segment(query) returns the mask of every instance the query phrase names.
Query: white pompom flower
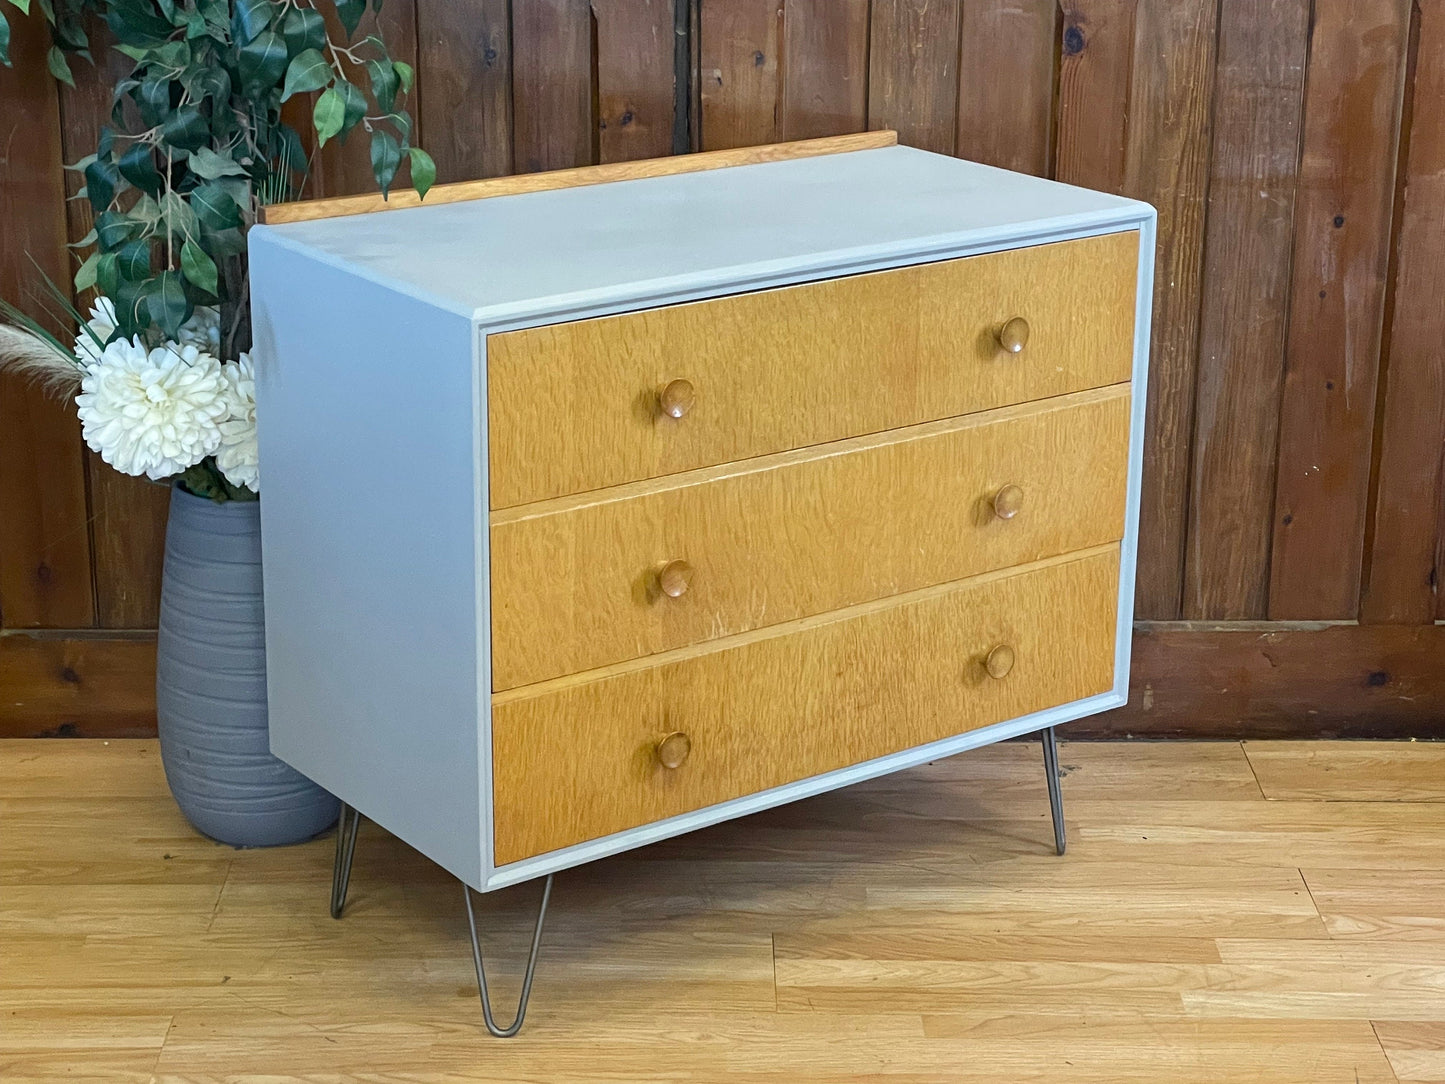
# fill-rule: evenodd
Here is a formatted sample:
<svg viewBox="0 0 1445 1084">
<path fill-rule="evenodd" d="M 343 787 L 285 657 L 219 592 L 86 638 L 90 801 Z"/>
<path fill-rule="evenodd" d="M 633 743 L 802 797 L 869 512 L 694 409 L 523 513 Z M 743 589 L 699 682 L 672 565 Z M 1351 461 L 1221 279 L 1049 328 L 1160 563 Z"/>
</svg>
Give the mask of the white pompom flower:
<svg viewBox="0 0 1445 1084">
<path fill-rule="evenodd" d="M 118 324 L 117 317 L 113 302 L 107 297 L 99 296 L 91 308 L 89 318 L 76 336 L 74 352 L 78 360 L 84 365 L 88 365 L 99 360 L 104 345 L 114 332 Z"/>
<path fill-rule="evenodd" d="M 222 371 L 229 388 L 230 414 L 220 423 L 221 443 L 215 454 L 217 465 L 231 485 L 244 486 L 255 492 L 260 493 L 255 411 L 255 383 L 253 366 L 249 354 L 242 352 L 237 362 L 222 364 Z"/>
<path fill-rule="evenodd" d="M 177 340 L 184 345 L 193 345 L 205 352 L 216 356 L 220 356 L 220 313 L 218 308 L 213 306 L 196 306 L 192 316 L 178 329 Z"/>
<path fill-rule="evenodd" d="M 216 452 L 221 442 L 220 422 L 230 413 L 230 391 L 219 360 L 194 346 L 169 343 L 150 350 L 139 337 L 110 343 L 87 368 L 76 401 L 86 443 L 110 465 L 124 473 L 159 480 L 176 475 Z"/>
</svg>

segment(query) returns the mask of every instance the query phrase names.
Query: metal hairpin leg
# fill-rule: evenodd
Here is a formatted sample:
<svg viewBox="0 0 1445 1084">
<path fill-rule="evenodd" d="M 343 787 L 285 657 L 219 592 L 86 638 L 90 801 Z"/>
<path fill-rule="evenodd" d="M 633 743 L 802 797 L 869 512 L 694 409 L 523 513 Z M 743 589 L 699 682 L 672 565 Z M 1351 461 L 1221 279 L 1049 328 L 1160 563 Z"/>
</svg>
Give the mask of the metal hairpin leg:
<svg viewBox="0 0 1445 1084">
<path fill-rule="evenodd" d="M 337 825 L 337 832 L 330 911 L 334 919 L 340 919 L 346 901 L 359 824 L 362 818 L 358 811 L 343 802 L 340 807 L 340 813 Z"/>
<path fill-rule="evenodd" d="M 1052 726 L 1041 731 L 1045 768 L 1057 853 L 1062 856 L 1066 850 L 1065 828 L 1055 732 Z"/>
<path fill-rule="evenodd" d="M 463 887 L 471 939 L 471 944 L 484 1022 L 489 1034 L 499 1038 L 508 1038 L 516 1035 L 522 1027 L 529 999 L 542 936 L 544 921 L 553 884 L 553 875 L 546 877 L 516 1014 L 512 1023 L 506 1028 L 499 1028 L 493 1016 L 478 936 L 470 886 L 464 882 Z"/>
</svg>

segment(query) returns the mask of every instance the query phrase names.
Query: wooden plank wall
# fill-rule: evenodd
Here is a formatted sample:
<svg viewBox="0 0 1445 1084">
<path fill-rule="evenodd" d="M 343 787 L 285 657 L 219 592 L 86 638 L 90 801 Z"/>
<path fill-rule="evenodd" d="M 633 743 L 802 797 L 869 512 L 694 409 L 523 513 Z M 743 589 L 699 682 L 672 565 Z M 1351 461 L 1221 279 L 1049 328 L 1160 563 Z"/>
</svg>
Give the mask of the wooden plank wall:
<svg viewBox="0 0 1445 1084">
<path fill-rule="evenodd" d="M 892 127 L 904 143 L 1144 198 L 1161 212 L 1139 582 L 1140 650 L 1132 706 L 1092 724 L 1094 733 L 1418 733 L 1445 728 L 1445 625 L 1437 578 L 1445 546 L 1441 461 L 1445 440 L 1445 304 L 1445 0 L 388 0 L 381 19 L 397 54 L 415 63 L 417 125 L 444 181 Z M 0 733 L 137 731 L 150 725 L 124 664 L 148 666 L 141 643 L 155 620 L 165 492 L 112 474 L 81 447 L 72 413 L 9 381 L 0 396 Z M 16 18 L 15 71 L 0 70 L 0 292 L 20 298 L 31 256 L 57 276 L 88 221 L 60 164 L 89 150 L 106 95 L 97 75 L 61 95 L 43 76 L 43 44 L 32 23 Z M 358 139 L 319 156 L 317 195 L 362 191 L 371 183 Z M 30 723 L 24 704 L 43 704 L 43 726 Z"/>
</svg>

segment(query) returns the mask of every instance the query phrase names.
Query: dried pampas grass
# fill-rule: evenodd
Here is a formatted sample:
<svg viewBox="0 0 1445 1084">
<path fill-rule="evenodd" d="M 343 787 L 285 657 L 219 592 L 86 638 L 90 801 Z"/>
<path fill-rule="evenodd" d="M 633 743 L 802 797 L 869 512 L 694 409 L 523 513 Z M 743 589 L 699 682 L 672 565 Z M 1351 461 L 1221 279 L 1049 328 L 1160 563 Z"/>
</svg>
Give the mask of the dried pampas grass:
<svg viewBox="0 0 1445 1084">
<path fill-rule="evenodd" d="M 50 393 L 63 398 L 74 394 L 79 388 L 84 372 L 76 358 L 66 352 L 55 342 L 24 329 L 0 322 L 0 370 L 15 373 L 39 385 Z"/>
</svg>

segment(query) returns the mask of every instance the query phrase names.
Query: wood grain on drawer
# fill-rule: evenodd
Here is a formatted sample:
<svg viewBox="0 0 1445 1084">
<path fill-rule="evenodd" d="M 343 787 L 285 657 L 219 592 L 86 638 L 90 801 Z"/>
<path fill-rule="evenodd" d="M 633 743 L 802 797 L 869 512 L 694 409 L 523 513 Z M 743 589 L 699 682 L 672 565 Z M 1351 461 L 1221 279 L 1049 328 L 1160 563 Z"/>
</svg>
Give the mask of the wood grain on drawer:
<svg viewBox="0 0 1445 1084">
<path fill-rule="evenodd" d="M 1130 395 L 1127 384 L 702 470 L 496 513 L 491 528 L 493 689 L 511 688 L 1119 539 L 1124 528 Z M 665 594 L 659 573 L 668 562 L 684 562 L 691 571 L 678 598 Z"/>
<path fill-rule="evenodd" d="M 1119 549 L 1111 545 L 1010 573 L 995 573 L 757 632 L 706 648 L 695 648 L 496 696 L 493 709 L 494 852 L 501 865 L 1107 691 L 1113 684 Z M 657 743 L 669 733 L 685 734 L 691 749 L 679 768 L 665 768 L 658 759 Z M 1013 649 L 1013 668 L 1002 678 L 989 677 L 985 660 L 1001 644 Z"/>
<path fill-rule="evenodd" d="M 492 335 L 487 338 L 490 505 L 501 508 L 1128 380 L 1132 361 L 1138 234 L 1131 231 L 614 316 Z M 658 392 L 673 381 L 687 381 L 696 397 L 680 419 L 662 413 Z M 1028 344 L 1016 355 L 1003 350 L 996 335 L 1015 316 L 1029 322 Z"/>
</svg>

